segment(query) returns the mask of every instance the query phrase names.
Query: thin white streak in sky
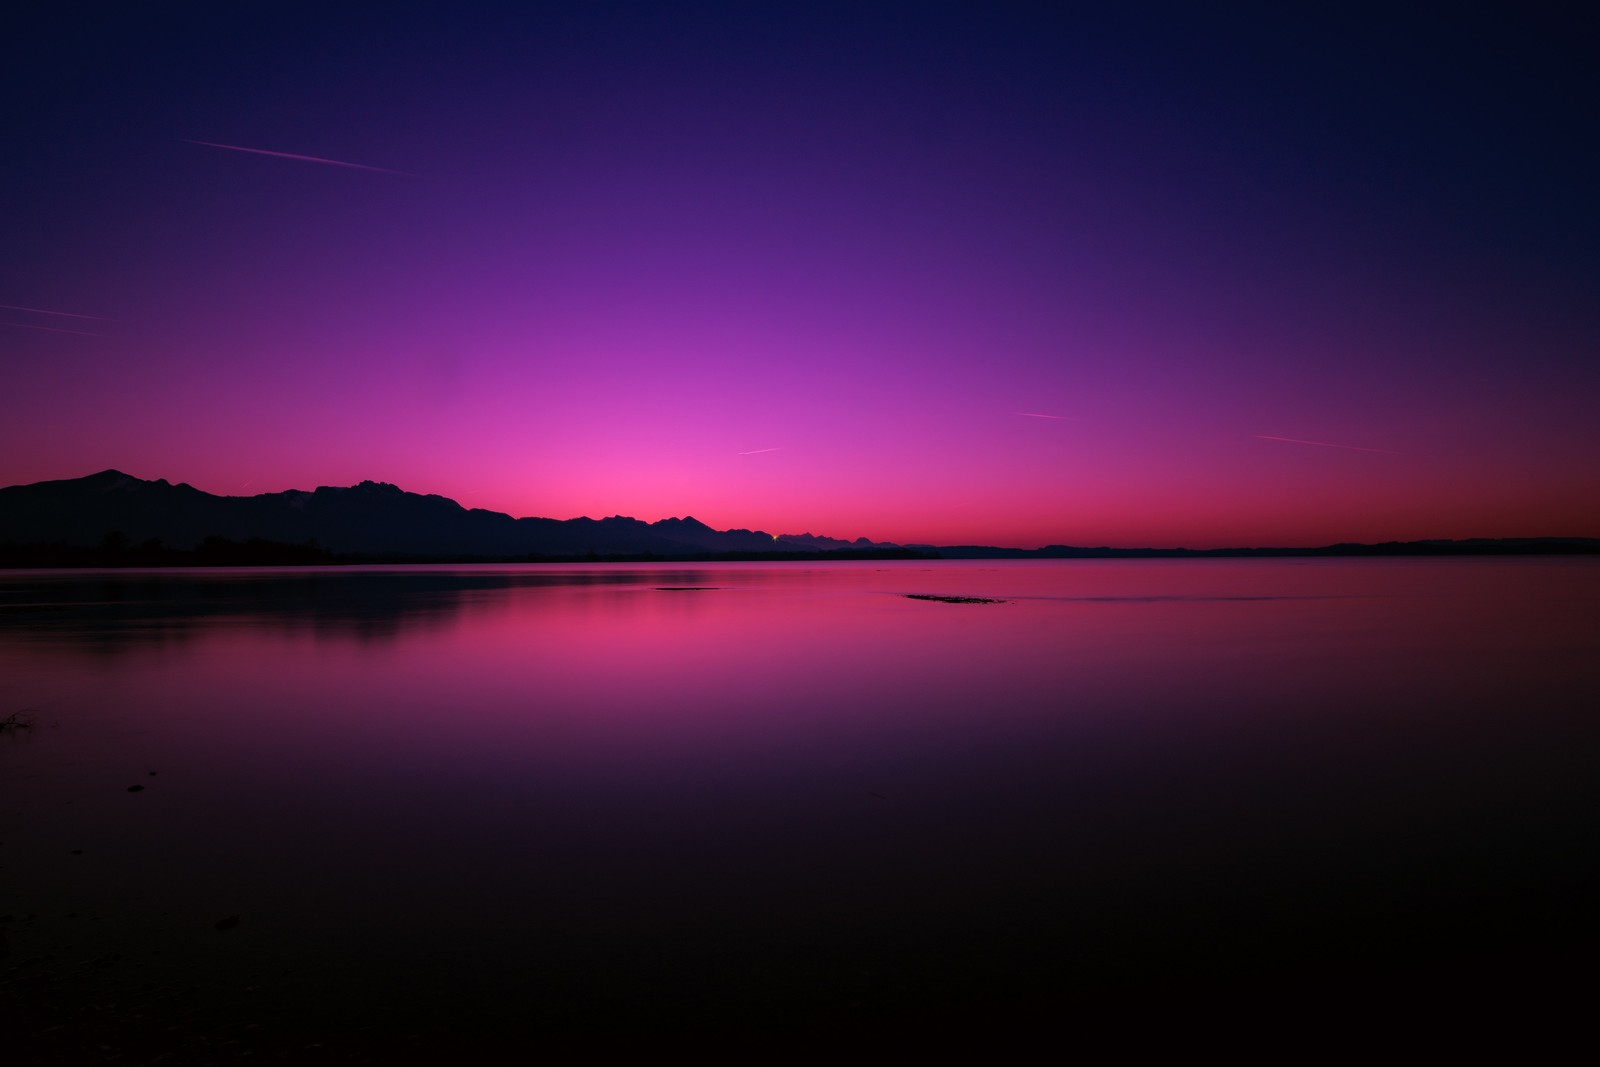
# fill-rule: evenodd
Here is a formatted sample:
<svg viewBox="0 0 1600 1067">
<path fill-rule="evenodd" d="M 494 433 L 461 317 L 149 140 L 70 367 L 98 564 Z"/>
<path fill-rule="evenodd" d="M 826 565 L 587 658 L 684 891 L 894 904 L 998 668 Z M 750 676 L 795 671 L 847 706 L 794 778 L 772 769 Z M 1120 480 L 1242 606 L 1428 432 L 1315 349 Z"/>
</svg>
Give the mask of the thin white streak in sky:
<svg viewBox="0 0 1600 1067">
<path fill-rule="evenodd" d="M 1290 438 L 1278 436 L 1257 434 L 1252 436 L 1258 439 L 1279 442 L 1375 453 L 1394 455 L 1401 455 L 1401 453 L 1383 449 Z"/>
<path fill-rule="evenodd" d="M 753 455 L 773 452 L 781 450 L 781 446 L 777 447 L 767 448 L 741 452 L 737 453 L 739 455 Z"/>
<path fill-rule="evenodd" d="M 334 166 L 400 175 L 408 173 L 390 169 L 312 156 L 186 139 L 188 143 L 247 153 L 263 155 Z"/>
<path fill-rule="evenodd" d="M 21 306 L 0 304 L 0 309 L 12 310 L 37 314 L 104 321 L 102 317 L 98 316 L 41 309 Z"/>
<path fill-rule="evenodd" d="M 1070 417 L 1028 412 L 1016 412 L 1018 416 L 1058 421 L 1072 421 Z"/>
<path fill-rule="evenodd" d="M 107 335 L 99 333 L 43 326 L 16 322 L 0 322 L 0 325 L 29 329 L 39 331 L 95 337 L 103 337 Z"/>
</svg>

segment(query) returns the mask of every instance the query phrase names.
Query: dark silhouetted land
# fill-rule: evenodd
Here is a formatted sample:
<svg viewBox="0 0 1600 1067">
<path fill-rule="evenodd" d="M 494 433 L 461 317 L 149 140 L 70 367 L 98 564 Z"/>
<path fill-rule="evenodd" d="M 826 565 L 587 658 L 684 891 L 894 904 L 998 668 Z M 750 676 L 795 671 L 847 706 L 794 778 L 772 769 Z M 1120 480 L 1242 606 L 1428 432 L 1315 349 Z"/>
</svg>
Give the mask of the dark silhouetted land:
<svg viewBox="0 0 1600 1067">
<path fill-rule="evenodd" d="M 1035 550 L 973 545 L 909 545 L 740 529 L 718 531 L 689 516 L 650 522 L 619 516 L 601 519 L 518 518 L 484 509 L 468 509 L 445 497 L 412 493 L 382 481 L 234 498 L 209 494 L 182 483 L 141 480 L 113 469 L 83 478 L 0 488 L 0 567 L 322 565 L 386 562 L 601 562 L 892 559 L 1104 559 L 1174 557 L 1387 556 L 1598 554 L 1600 539 L 1573 537 L 1448 540 L 1294 547 L 1244 547 L 1209 549 L 1049 545 Z"/>
</svg>

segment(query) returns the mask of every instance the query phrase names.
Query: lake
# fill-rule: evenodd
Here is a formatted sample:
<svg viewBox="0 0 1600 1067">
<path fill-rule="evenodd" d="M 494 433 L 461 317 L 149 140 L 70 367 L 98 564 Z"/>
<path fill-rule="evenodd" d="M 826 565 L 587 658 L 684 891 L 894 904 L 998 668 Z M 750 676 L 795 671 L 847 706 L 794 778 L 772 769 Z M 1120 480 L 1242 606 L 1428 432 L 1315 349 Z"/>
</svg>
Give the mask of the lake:
<svg viewBox="0 0 1600 1067">
<path fill-rule="evenodd" d="M 1213 1021 L 1270 1004 L 1301 1017 L 1406 1017 L 1516 1002 L 1551 1031 L 1578 992 L 1560 968 L 1591 965 L 1596 939 L 1586 931 L 1600 795 L 1600 561 L 1531 558 L 1032 561 L 0 572 L 0 720 L 15 712 L 32 727 L 0 729 L 0 1017 L 8 1033 L 70 1062 L 212 1062 L 250 1051 L 258 1059 L 391 1062 L 407 1050 L 501 1052 L 639 1043 L 805 1048 L 861 1033 L 903 1049 L 1189 1013 Z"/>
</svg>

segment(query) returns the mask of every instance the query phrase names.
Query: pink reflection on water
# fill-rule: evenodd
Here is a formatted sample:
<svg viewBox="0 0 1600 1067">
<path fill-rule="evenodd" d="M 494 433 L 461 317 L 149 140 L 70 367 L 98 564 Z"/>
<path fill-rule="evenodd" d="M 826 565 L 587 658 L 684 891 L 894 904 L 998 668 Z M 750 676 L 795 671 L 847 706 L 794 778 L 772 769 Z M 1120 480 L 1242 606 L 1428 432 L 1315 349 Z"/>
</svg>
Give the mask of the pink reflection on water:
<svg viewBox="0 0 1600 1067">
<path fill-rule="evenodd" d="M 821 975 L 798 996 L 814 1005 L 877 995 L 858 975 L 869 960 L 904 986 L 1000 958 L 1035 994 L 1053 983 L 1187 981 L 1226 944 L 1246 978 L 1286 968 L 1305 978 L 1381 952 L 1410 966 L 1510 944 L 1493 902 L 1561 901 L 1569 883 L 1563 841 L 1588 817 L 1600 646 L 1593 624 L 1600 569 L 1586 561 L 1380 560 L 661 566 L 0 577 L 9 612 L 0 645 L 9 698 L 51 725 L 1 748 L 0 802 L 24 815 L 6 843 L 28 908 L 104 914 L 133 929 L 243 912 L 277 952 L 325 959 L 331 982 L 381 970 L 400 1003 L 442 974 L 489 1001 L 517 985 L 459 946 L 500 944 L 587 977 L 598 1003 L 641 1006 L 678 981 L 715 1003 L 732 996 L 713 960 Z M 1085 961 L 1080 970 L 1033 971 L 1036 945 Z M 910 593 L 1000 600 L 982 605 L 907 599 Z M 1554 945 L 1538 927 L 1515 936 Z"/>
<path fill-rule="evenodd" d="M 1424 716 L 1536 695 L 1548 704 L 1583 689 L 1592 599 L 1569 578 L 1591 572 L 1551 562 L 1154 561 L 1133 563 L 989 563 L 620 569 L 555 568 L 468 572 L 476 584 L 427 586 L 372 606 L 359 590 L 315 594 L 321 614 L 247 598 L 216 613 L 133 618 L 122 632 L 72 633 L 5 646 L 25 703 L 67 707 L 66 718 L 143 724 L 207 761 L 207 745 L 225 744 L 247 774 L 252 752 L 300 749 L 299 732 L 315 732 L 322 747 L 374 750 L 470 778 L 511 763 L 559 776 L 654 769 L 665 775 L 739 774 L 737 760 L 820 758 L 830 747 L 859 759 L 875 746 L 962 746 L 1086 730 L 1220 730 L 1225 722 L 1369 715 L 1384 710 Z M 905 599 L 908 593 L 997 598 L 997 604 L 953 604 Z M 412 569 L 377 582 L 438 576 Z"/>
</svg>

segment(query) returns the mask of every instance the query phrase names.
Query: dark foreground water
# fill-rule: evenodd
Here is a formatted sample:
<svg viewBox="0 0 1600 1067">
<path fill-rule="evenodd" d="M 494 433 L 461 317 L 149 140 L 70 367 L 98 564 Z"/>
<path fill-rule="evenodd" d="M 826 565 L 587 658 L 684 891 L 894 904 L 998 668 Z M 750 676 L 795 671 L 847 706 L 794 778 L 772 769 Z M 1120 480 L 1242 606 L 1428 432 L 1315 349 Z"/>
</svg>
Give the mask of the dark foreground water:
<svg viewBox="0 0 1600 1067">
<path fill-rule="evenodd" d="M 1455 1018 L 1468 1038 L 1498 1013 L 1532 1041 L 1585 1012 L 1596 939 L 1588 932 L 1600 783 L 1600 563 L 1536 560 L 1211 560 L 0 573 L 0 720 L 16 711 L 32 728 L 0 730 L 0 1014 L 10 1046 L 58 1062 L 190 1062 L 518 1055 L 630 1043 L 770 1053 L 875 1040 L 903 1049 L 1031 1035 L 1180 1038 L 1197 1019 L 1256 1035 L 1291 1017 L 1312 1045 L 1369 1020 Z M 1000 603 L 950 603 L 906 594 L 992 598 Z"/>
</svg>

